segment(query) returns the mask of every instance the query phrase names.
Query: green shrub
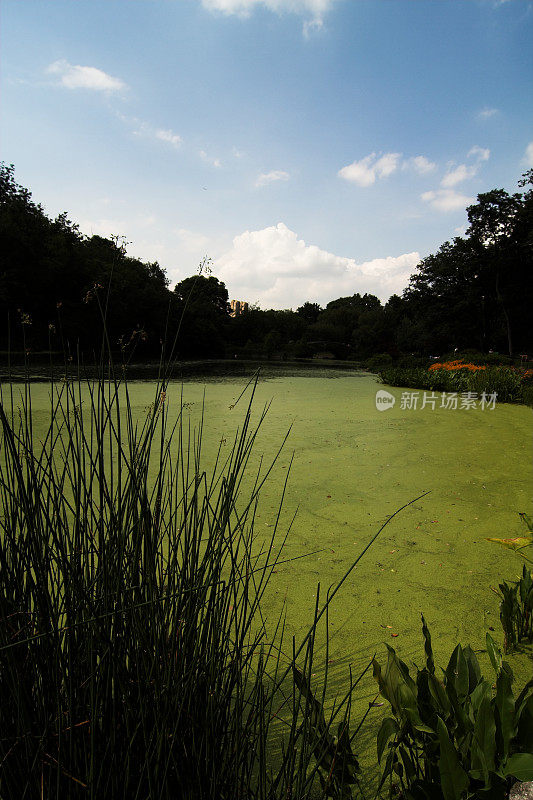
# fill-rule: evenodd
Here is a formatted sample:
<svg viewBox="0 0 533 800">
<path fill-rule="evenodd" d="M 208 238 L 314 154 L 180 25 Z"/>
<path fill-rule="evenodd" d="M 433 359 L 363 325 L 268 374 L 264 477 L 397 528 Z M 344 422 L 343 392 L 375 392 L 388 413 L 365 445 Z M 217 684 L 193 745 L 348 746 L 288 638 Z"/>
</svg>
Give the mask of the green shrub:
<svg viewBox="0 0 533 800">
<path fill-rule="evenodd" d="M 496 393 L 498 402 L 524 402 L 524 392 L 528 392 L 527 396 L 531 397 L 530 378 L 523 379 L 521 373 L 517 370 L 505 368 L 491 367 L 481 370 L 471 371 L 467 369 L 448 370 L 444 369 L 405 368 L 393 367 L 381 369 L 379 373 L 381 380 L 388 385 L 434 391 L 463 393 L 468 392 L 476 393 L 480 398 L 483 392 L 487 395 Z"/>
<path fill-rule="evenodd" d="M 491 689 L 492 681 L 483 678 L 478 662 L 471 648 L 456 647 L 441 678 L 437 674 L 434 662 L 429 631 L 422 617 L 425 643 L 426 666 L 412 677 L 406 664 L 398 658 L 393 648 L 388 647 L 388 659 L 384 671 L 374 659 L 374 673 L 382 695 L 390 704 L 394 716 L 383 719 L 377 741 L 378 760 L 386 756 L 380 788 L 388 784 L 389 796 L 394 797 L 399 790 L 406 800 L 429 798 L 436 800 L 458 800 L 489 797 L 493 800 L 505 800 L 514 780 L 533 780 L 533 681 L 529 682 L 515 701 L 512 689 L 512 672 L 508 664 L 502 662 L 500 653 L 491 637 L 487 633 L 487 649 L 496 673 L 495 692 Z"/>
<path fill-rule="evenodd" d="M 499 585 L 501 597 L 500 608 L 500 618 L 504 633 L 504 652 L 510 652 L 522 641 L 533 642 L 533 580 L 529 568 L 524 563 L 522 577 L 516 582 L 509 584 L 505 581 Z"/>
<path fill-rule="evenodd" d="M 393 360 L 390 354 L 386 353 L 380 353 L 382 354 L 377 354 L 369 358 L 365 361 L 365 368 L 371 371 L 378 371 L 382 368 L 391 365 Z"/>
</svg>

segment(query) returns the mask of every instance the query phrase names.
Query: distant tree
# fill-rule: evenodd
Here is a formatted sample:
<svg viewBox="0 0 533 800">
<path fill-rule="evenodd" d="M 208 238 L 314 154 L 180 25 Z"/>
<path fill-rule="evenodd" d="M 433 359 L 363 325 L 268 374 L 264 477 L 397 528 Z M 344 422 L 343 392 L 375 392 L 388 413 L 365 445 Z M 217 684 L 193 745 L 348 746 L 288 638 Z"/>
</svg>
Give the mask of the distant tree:
<svg viewBox="0 0 533 800">
<path fill-rule="evenodd" d="M 11 332 L 11 346 L 21 347 L 21 331 L 15 322 L 22 312 L 32 321 L 25 329 L 25 343 L 38 350 L 47 349 L 53 331 L 52 348 L 69 348 L 72 353 L 79 347 L 89 355 L 99 347 L 102 334 L 102 314 L 106 315 L 107 332 L 112 347 L 120 348 L 119 341 L 130 340 L 135 331 L 142 331 L 143 344 L 140 350 L 145 354 L 157 353 L 164 335 L 170 297 L 165 273 L 156 262 L 149 264 L 128 256 L 119 242 L 97 236 L 86 238 L 64 212 L 53 220 L 47 217 L 41 205 L 34 203 L 30 192 L 15 182 L 13 165 L 0 167 L 0 244 L 2 255 L 0 270 L 0 313 L 4 323 L 0 329 L 0 339 L 5 347 L 9 317 Z"/>
<path fill-rule="evenodd" d="M 228 292 L 225 285 L 215 277 L 198 274 L 186 278 L 176 284 L 174 291 L 177 302 L 174 313 L 175 319 L 179 318 L 178 354 L 184 358 L 222 358 L 226 353 L 226 345 L 230 321 L 229 314 Z"/>
<path fill-rule="evenodd" d="M 297 313 L 307 324 L 311 324 L 317 321 L 317 319 L 322 310 L 321 306 L 317 303 L 312 303 L 307 301 L 301 306 L 297 308 Z"/>
<path fill-rule="evenodd" d="M 229 315 L 229 296 L 225 284 L 213 276 L 209 277 L 199 274 L 185 278 L 176 284 L 174 291 L 176 295 L 182 303 L 192 305 L 195 309 L 204 308 L 223 315 Z"/>
</svg>

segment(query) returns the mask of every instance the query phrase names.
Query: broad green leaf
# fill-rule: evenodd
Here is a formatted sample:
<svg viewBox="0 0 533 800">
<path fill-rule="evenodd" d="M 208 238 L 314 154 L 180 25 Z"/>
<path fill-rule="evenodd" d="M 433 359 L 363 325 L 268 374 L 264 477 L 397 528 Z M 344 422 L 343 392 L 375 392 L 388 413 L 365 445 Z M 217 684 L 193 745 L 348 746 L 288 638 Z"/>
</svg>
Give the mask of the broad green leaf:
<svg viewBox="0 0 533 800">
<path fill-rule="evenodd" d="M 378 761 L 380 762 L 386 745 L 390 738 L 399 731 L 399 726 L 395 719 L 391 718 L 385 718 L 382 722 L 377 738 L 377 751 Z"/>
<path fill-rule="evenodd" d="M 506 670 L 502 669 L 498 675 L 496 683 L 495 714 L 498 738 L 501 746 L 501 755 L 503 759 L 506 759 L 509 753 L 509 749 L 510 743 L 515 733 L 515 706 L 510 677 Z"/>
<path fill-rule="evenodd" d="M 518 721 L 517 740 L 522 748 L 527 752 L 533 752 L 533 696 L 529 696 L 521 705 L 517 713 Z"/>
<path fill-rule="evenodd" d="M 520 781 L 533 781 L 533 754 L 529 753 L 518 753 L 511 756 L 504 765 L 503 771 L 505 776 L 512 776 L 516 778 Z"/>
<path fill-rule="evenodd" d="M 423 615 L 421 615 L 422 621 L 422 629 L 424 637 L 424 642 L 426 658 L 426 663 L 427 669 L 430 674 L 435 674 L 435 668 L 432 648 L 431 641 L 431 636 L 425 620 Z"/>
<path fill-rule="evenodd" d="M 453 682 L 451 682 L 446 684 L 446 691 L 452 707 L 457 727 L 457 733 L 459 737 L 465 736 L 466 735 L 473 730 L 474 724 L 466 709 L 469 705 L 461 703 L 457 695 Z"/>
<path fill-rule="evenodd" d="M 482 759 L 478 760 L 475 756 L 475 749 L 472 747 L 472 764 L 473 768 L 479 768 L 483 770 L 485 774 L 485 782 L 488 783 L 488 775 L 485 770 L 491 771 L 495 771 L 496 733 L 496 724 L 494 718 L 494 714 L 490 698 L 486 693 L 480 704 L 476 718 L 474 729 L 474 736 L 473 743 L 476 742 L 482 755 Z"/>
<path fill-rule="evenodd" d="M 447 716 L 450 710 L 450 702 L 443 684 L 435 675 L 429 675 L 429 689 L 435 703 L 436 709 L 439 712 L 440 716 Z"/>
<path fill-rule="evenodd" d="M 482 679 L 481 671 L 476 655 L 469 645 L 464 648 L 463 652 L 467 663 L 469 676 L 469 694 L 471 694 L 478 685 Z"/>
<path fill-rule="evenodd" d="M 451 683 L 455 690 L 458 699 L 461 704 L 468 695 L 469 685 L 469 677 L 468 666 L 461 645 L 458 645 L 453 652 L 446 670 L 447 684 Z"/>
<path fill-rule="evenodd" d="M 486 634 L 486 644 L 487 652 L 489 656 L 491 663 L 496 673 L 500 672 L 502 660 L 501 652 L 492 638 L 488 632 Z"/>
<path fill-rule="evenodd" d="M 440 754 L 438 763 L 439 767 L 441 786 L 445 800 L 461 800 L 463 793 L 467 790 L 469 783 L 468 775 L 461 766 L 457 753 L 449 737 L 446 726 L 439 716 L 437 720 L 439 738 Z"/>
<path fill-rule="evenodd" d="M 472 709 L 474 713 L 474 720 L 477 713 L 482 700 L 490 692 L 491 688 L 491 684 L 487 680 L 482 680 L 476 687 L 472 693 L 470 699 Z"/>
</svg>

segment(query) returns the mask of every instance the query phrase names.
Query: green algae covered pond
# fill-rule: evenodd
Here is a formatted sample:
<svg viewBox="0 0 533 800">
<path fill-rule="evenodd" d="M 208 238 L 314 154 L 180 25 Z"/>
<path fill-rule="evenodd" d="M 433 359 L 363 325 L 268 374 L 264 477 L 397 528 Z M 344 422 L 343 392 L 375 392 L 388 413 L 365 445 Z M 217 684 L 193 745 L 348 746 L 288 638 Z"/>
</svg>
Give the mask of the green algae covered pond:
<svg viewBox="0 0 533 800">
<path fill-rule="evenodd" d="M 500 404 L 494 410 L 433 408 L 403 409 L 400 402 L 402 390 L 386 387 L 397 400 L 393 408 L 379 412 L 374 399 L 380 386 L 373 375 L 356 371 L 315 369 L 292 374 L 275 373 L 258 381 L 253 416 L 258 419 L 265 404 L 271 403 L 256 443 L 253 464 L 273 459 L 290 427 L 289 436 L 261 494 L 256 520 L 257 542 L 270 537 L 289 467 L 290 472 L 281 515 L 280 541 L 290 525 L 283 560 L 271 580 L 263 611 L 272 628 L 284 608 L 288 637 L 302 638 L 312 620 L 318 582 L 322 592 L 337 582 L 391 513 L 425 492 L 429 493 L 395 517 L 362 559 L 332 603 L 329 620 L 329 654 L 332 693 L 346 686 L 349 665 L 356 676 L 375 653 L 384 662 L 387 644 L 392 645 L 405 661 L 421 664 L 424 658 L 420 619 L 423 612 L 431 631 L 437 663 L 444 667 L 456 643 L 472 645 L 488 675 L 491 669 L 484 650 L 486 630 L 502 645 L 497 598 L 492 590 L 502 579 L 515 580 L 522 566 L 518 556 L 486 539 L 519 535 L 523 528 L 517 512 L 531 513 L 533 482 L 531 458 L 532 410 L 524 406 Z M 165 401 L 171 417 L 177 414 L 182 399 L 193 426 L 198 423 L 205 407 L 204 436 L 205 467 L 212 463 L 219 444 L 228 447 L 245 413 L 242 399 L 235 405 L 245 383 L 242 377 L 170 383 Z M 49 383 L 31 386 L 36 434 L 49 418 Z M 135 382 L 129 385 L 134 414 L 141 417 L 153 399 L 153 383 Z M 518 690 L 532 674 L 531 653 L 524 652 L 506 657 L 514 669 Z M 368 708 L 377 688 L 370 675 L 357 692 L 356 714 Z M 361 742 L 359 750 L 375 746 L 370 736 Z M 376 723 L 384 709 L 375 708 L 369 717 Z M 322 641 L 316 667 L 327 651 Z"/>
</svg>

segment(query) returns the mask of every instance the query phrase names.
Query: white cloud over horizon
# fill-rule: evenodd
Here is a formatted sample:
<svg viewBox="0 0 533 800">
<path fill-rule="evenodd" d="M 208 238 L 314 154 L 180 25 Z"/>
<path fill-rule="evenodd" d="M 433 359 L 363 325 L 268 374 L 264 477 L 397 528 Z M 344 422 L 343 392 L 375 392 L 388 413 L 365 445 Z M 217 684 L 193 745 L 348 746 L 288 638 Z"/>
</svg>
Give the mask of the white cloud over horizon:
<svg viewBox="0 0 533 800">
<path fill-rule="evenodd" d="M 431 207 L 439 211 L 446 212 L 454 211 L 464 209 L 475 202 L 474 197 L 461 194 L 450 188 L 445 188 L 437 190 L 433 190 L 425 192 L 421 195 L 421 199 L 425 202 L 429 203 Z"/>
<path fill-rule="evenodd" d="M 338 176 L 350 182 L 352 182 L 362 187 L 367 187 L 373 185 L 377 178 L 385 178 L 392 174 L 398 167 L 399 161 L 401 157 L 400 153 L 389 152 L 382 155 L 378 158 L 377 153 L 372 153 L 358 161 L 355 161 L 350 164 L 343 167 L 338 171 Z"/>
<path fill-rule="evenodd" d="M 255 182 L 255 187 L 262 187 L 267 185 L 273 182 L 283 181 L 287 181 L 290 179 L 290 175 L 288 172 L 281 170 L 273 170 L 267 173 L 263 173 L 259 174 Z"/>
<path fill-rule="evenodd" d="M 467 158 L 475 160 L 473 164 L 467 165 L 463 163 L 456 166 L 451 162 L 448 167 L 448 171 L 441 180 L 441 188 L 449 189 L 464 181 L 475 177 L 480 168 L 481 164 L 490 158 L 490 150 L 487 148 L 483 148 L 475 144 L 467 153 Z"/>
<path fill-rule="evenodd" d="M 169 129 L 156 129 L 154 133 L 155 137 L 156 138 L 164 142 L 166 142 L 177 148 L 177 147 L 181 146 L 183 140 L 180 136 Z"/>
<path fill-rule="evenodd" d="M 279 223 L 257 231 L 247 231 L 233 238 L 232 247 L 214 260 L 215 272 L 226 284 L 232 297 L 260 303 L 263 308 L 295 308 L 307 300 L 324 304 L 337 297 L 366 292 L 375 294 L 384 302 L 394 293 L 401 293 L 408 283 L 409 278 L 420 260 L 419 252 L 373 259 L 359 264 L 352 258 L 338 256 L 313 245 L 308 245 L 283 223 Z"/>
<path fill-rule="evenodd" d="M 533 168 L 533 140 L 527 146 L 525 151 L 524 160 L 525 165 L 529 168 Z"/>
<path fill-rule="evenodd" d="M 392 152 L 378 155 L 374 152 L 361 159 L 343 167 L 337 172 L 338 176 L 361 187 L 368 187 L 374 184 L 377 179 L 387 178 L 399 169 L 406 170 L 413 170 L 420 175 L 425 175 L 434 171 L 437 165 L 425 156 L 420 155 L 402 160 L 402 153 Z"/>
<path fill-rule="evenodd" d="M 488 107 L 481 110 L 477 115 L 479 119 L 486 120 L 500 113 L 497 108 L 492 108 Z"/>
<path fill-rule="evenodd" d="M 401 167 L 405 169 L 412 168 L 417 172 L 422 175 L 432 172 L 436 169 L 436 163 L 432 162 L 424 156 L 417 156 L 411 158 L 404 162 L 403 166 Z"/>
<path fill-rule="evenodd" d="M 490 156 L 490 149 L 481 147 L 475 144 L 469 151 L 467 155 L 468 158 L 476 158 L 480 162 L 488 160 Z"/>
<path fill-rule="evenodd" d="M 310 14 L 315 19 L 320 20 L 333 6 L 336 0 L 201 0 L 203 6 L 210 11 L 218 11 L 230 15 L 248 16 L 254 9 L 262 6 L 271 11 L 278 13 L 289 12 L 299 14 Z"/>
<path fill-rule="evenodd" d="M 126 83 L 119 78 L 114 77 L 95 67 L 77 65 L 73 65 L 64 59 L 60 59 L 50 64 L 47 68 L 47 73 L 58 76 L 60 85 L 69 89 L 87 89 L 95 91 L 112 92 L 123 91 L 126 87 Z"/>
<path fill-rule="evenodd" d="M 200 158 L 206 163 L 215 168 L 218 169 L 222 167 L 222 164 L 219 158 L 212 157 L 205 152 L 204 150 L 200 150 L 199 153 Z"/>
<path fill-rule="evenodd" d="M 474 177 L 477 171 L 477 165 L 472 166 L 468 166 L 464 164 L 460 164 L 456 167 L 449 170 L 441 180 L 441 186 L 445 188 L 450 188 L 465 180 Z"/>
</svg>

